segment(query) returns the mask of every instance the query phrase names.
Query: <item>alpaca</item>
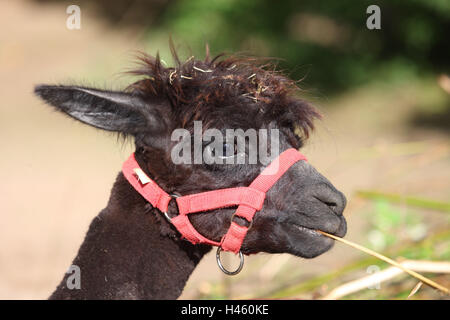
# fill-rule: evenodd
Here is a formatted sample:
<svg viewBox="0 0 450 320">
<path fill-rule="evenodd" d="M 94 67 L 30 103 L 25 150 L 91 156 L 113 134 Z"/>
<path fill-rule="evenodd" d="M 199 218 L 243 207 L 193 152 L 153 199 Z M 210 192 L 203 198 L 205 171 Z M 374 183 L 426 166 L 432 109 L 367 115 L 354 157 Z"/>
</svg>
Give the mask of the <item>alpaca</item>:
<svg viewBox="0 0 450 320">
<path fill-rule="evenodd" d="M 108 91 L 78 86 L 42 85 L 35 86 L 35 93 L 47 103 L 67 115 L 88 125 L 134 139 L 136 160 L 143 173 L 169 194 L 186 195 L 225 188 L 248 186 L 266 166 L 261 163 L 227 164 L 187 163 L 175 164 L 171 159 L 171 151 L 176 146 L 171 136 L 174 130 L 180 127 L 192 133 L 195 121 L 201 121 L 203 129 L 214 128 L 223 131 L 228 128 L 255 129 L 277 129 L 279 133 L 279 152 L 292 148 L 300 149 L 313 127 L 313 120 L 321 116 L 309 103 L 296 97 L 297 89 L 295 83 L 273 69 L 267 62 L 252 58 L 220 55 L 212 59 L 207 51 L 205 60 L 189 59 L 182 62 L 174 51 L 175 67 L 165 67 L 159 58 L 143 54 L 140 58 L 140 68 L 131 72 L 142 78 L 122 91 Z M 208 244 L 193 244 L 185 240 L 159 209 L 154 207 L 133 188 L 121 172 L 114 183 L 107 206 L 95 217 L 73 262 L 81 271 L 81 285 L 79 289 L 67 288 L 67 273 L 49 299 L 177 299 L 190 275 L 204 255 L 212 249 Z M 299 161 L 292 165 L 267 193 L 261 210 L 257 211 L 251 224 L 246 219 L 233 216 L 236 207 L 219 208 L 205 212 L 189 214 L 190 222 L 201 235 L 219 242 L 227 231 L 231 221 L 249 227 L 240 249 L 241 254 L 270 253 L 289 253 L 299 257 L 312 258 L 324 253 L 332 247 L 334 241 L 314 231 L 319 229 L 341 237 L 346 234 L 346 222 L 342 214 L 347 200 L 333 185 L 306 161 Z M 177 206 L 172 200 L 165 215 L 169 218 L 177 215 Z M 224 152 L 228 152 L 229 144 L 223 143 Z"/>
</svg>

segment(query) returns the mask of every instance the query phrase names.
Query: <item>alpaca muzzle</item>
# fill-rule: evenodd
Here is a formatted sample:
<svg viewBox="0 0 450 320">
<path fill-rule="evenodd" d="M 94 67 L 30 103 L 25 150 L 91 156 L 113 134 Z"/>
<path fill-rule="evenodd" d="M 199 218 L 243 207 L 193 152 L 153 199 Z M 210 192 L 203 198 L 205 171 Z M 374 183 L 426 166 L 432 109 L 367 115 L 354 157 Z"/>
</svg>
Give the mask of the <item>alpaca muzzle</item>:
<svg viewBox="0 0 450 320">
<path fill-rule="evenodd" d="M 243 256 L 240 250 L 254 216 L 256 212 L 262 209 L 267 191 L 284 175 L 292 165 L 301 160 L 306 161 L 306 157 L 294 148 L 286 150 L 270 163 L 253 181 L 248 187 L 226 188 L 183 196 L 176 196 L 168 194 L 143 172 L 136 160 L 133 153 L 123 165 L 122 171 L 125 177 L 135 190 L 143 196 L 147 201 L 160 210 L 175 227 L 183 238 L 194 244 L 206 244 L 218 247 L 217 256 L 219 266 L 226 274 L 237 274 L 243 266 Z M 232 217 L 229 229 L 219 242 L 208 239 L 199 233 L 190 222 L 188 214 L 208 211 L 231 206 L 238 206 Z M 238 270 L 230 272 L 224 269 L 220 262 L 220 254 L 222 250 L 240 254 L 241 264 Z M 178 215 L 172 218 L 167 215 L 169 202 L 174 199 L 178 208 Z M 249 226 L 241 226 L 233 220 L 237 216 L 248 221 Z"/>
</svg>

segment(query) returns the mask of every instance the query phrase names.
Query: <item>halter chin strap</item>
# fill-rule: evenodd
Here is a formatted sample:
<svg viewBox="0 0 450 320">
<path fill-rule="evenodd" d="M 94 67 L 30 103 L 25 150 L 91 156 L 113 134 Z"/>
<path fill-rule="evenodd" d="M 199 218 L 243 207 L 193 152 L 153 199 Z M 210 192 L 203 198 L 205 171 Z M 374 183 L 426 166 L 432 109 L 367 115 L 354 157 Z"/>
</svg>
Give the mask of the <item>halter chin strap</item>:
<svg viewBox="0 0 450 320">
<path fill-rule="evenodd" d="M 256 212 L 262 209 L 267 191 L 271 188 L 292 165 L 301 160 L 306 160 L 306 157 L 292 147 L 282 153 L 264 169 L 256 179 L 247 187 L 241 187 L 221 189 L 188 195 L 175 198 L 178 208 L 179 214 L 170 220 L 184 238 L 194 244 L 202 243 L 220 247 L 223 251 L 239 252 L 249 227 L 240 225 L 232 220 L 236 216 L 243 218 L 251 223 Z M 163 213 L 167 212 L 169 203 L 173 198 L 144 173 L 137 163 L 133 153 L 123 165 L 122 171 L 125 177 L 134 188 L 149 202 Z M 188 218 L 188 214 L 207 211 L 232 206 L 238 206 L 232 217 L 230 227 L 220 242 L 213 241 L 200 234 L 193 226 Z"/>
</svg>

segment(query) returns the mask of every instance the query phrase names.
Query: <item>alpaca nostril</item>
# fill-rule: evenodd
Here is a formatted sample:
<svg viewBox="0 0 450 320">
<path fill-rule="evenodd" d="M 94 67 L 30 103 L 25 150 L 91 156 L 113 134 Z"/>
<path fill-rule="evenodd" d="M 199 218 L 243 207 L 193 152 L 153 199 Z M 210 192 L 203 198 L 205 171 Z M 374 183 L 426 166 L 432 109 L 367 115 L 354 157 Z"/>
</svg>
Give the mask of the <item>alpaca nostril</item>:
<svg viewBox="0 0 450 320">
<path fill-rule="evenodd" d="M 337 203 L 333 202 L 331 202 L 321 201 L 324 203 L 334 211 L 336 211 L 337 206 L 338 207 Z"/>
<path fill-rule="evenodd" d="M 346 198 L 342 192 L 336 191 L 336 197 L 335 201 L 330 204 L 332 205 L 329 205 L 330 209 L 333 211 L 338 215 L 342 215 L 346 205 Z"/>
<path fill-rule="evenodd" d="M 339 216 L 342 215 L 346 205 L 346 198 L 342 192 L 327 187 L 315 197 L 317 199 L 328 206 L 335 214 Z"/>
</svg>

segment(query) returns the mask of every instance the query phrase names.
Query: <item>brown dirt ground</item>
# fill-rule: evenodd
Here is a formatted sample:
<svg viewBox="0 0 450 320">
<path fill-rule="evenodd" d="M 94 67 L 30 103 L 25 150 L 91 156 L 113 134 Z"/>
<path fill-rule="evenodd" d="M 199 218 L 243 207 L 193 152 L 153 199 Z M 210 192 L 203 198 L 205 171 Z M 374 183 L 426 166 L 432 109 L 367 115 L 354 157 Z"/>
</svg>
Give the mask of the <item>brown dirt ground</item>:
<svg viewBox="0 0 450 320">
<path fill-rule="evenodd" d="M 118 144 L 115 138 L 108 134 L 91 129 L 53 112 L 31 94 L 33 85 L 43 82 L 67 82 L 71 79 L 107 87 L 120 87 L 123 83 L 114 74 L 129 65 L 132 50 L 145 48 L 141 41 L 141 33 L 135 30 L 112 31 L 87 14 L 82 16 L 82 30 L 70 31 L 65 28 L 65 7 L 57 4 L 37 6 L 30 2 L 0 0 L 0 84 L 2 100 L 0 106 L 0 216 L 0 299 L 45 299 L 52 292 L 75 255 L 91 220 L 106 205 L 110 189 L 122 162 L 131 150 L 131 146 Z M 326 113 L 326 117 L 304 151 L 314 165 L 348 196 L 349 202 L 347 211 L 349 230 L 347 238 L 358 241 L 363 239 L 365 221 L 360 212 L 364 211 L 365 202 L 352 196 L 357 189 L 372 189 L 416 195 L 448 201 L 450 193 L 449 146 L 448 136 L 435 132 L 412 129 L 405 125 L 405 119 L 413 111 L 419 92 L 416 83 L 407 83 L 392 90 L 382 87 L 362 88 L 334 100 L 319 99 L 318 104 Z M 309 261 L 283 255 L 258 255 L 247 259 L 247 267 L 228 290 L 235 297 L 266 288 L 266 280 L 284 263 L 301 270 L 301 277 L 305 279 L 343 265 L 361 254 L 337 244 L 333 250 L 316 259 Z M 215 265 L 214 256 L 205 257 L 191 278 L 181 298 L 196 297 L 199 289 L 208 290 L 209 283 L 221 281 L 223 276 Z M 430 221 L 441 221 L 430 219 L 439 214 L 429 212 Z"/>
</svg>

